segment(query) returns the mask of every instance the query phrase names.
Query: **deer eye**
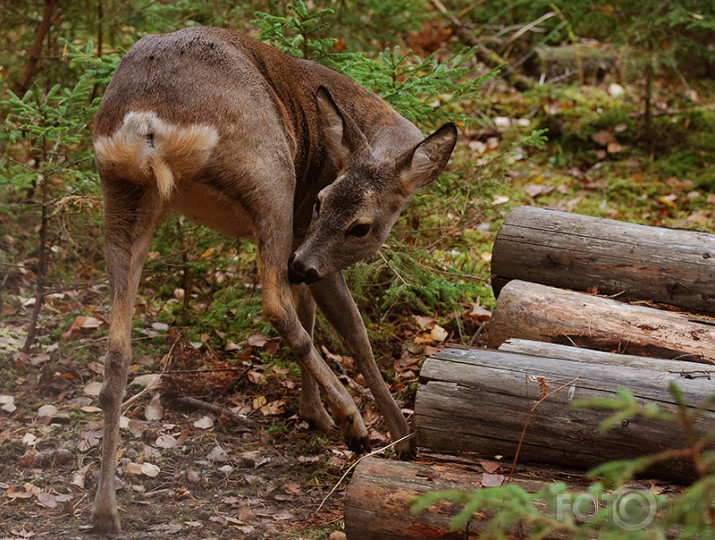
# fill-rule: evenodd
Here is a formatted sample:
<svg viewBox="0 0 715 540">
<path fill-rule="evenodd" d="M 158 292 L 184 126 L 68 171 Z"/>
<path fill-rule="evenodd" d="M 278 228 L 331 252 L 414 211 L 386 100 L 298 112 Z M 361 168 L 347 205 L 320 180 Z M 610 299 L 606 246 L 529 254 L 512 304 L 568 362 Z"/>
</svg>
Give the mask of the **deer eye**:
<svg viewBox="0 0 715 540">
<path fill-rule="evenodd" d="M 359 237 L 363 237 L 367 235 L 370 230 L 370 223 L 355 223 L 348 229 L 347 234 L 349 236 Z"/>
<path fill-rule="evenodd" d="M 320 214 L 321 204 L 320 199 L 316 197 L 316 199 L 314 205 L 314 211 L 316 215 L 319 215 Z"/>
</svg>

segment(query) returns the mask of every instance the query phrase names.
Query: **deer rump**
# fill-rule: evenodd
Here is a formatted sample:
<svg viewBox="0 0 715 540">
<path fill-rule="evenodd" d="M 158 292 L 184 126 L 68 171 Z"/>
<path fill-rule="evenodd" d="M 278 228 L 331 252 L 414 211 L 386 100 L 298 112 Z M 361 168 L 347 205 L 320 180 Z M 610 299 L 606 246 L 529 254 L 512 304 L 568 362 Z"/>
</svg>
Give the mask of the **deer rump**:
<svg viewBox="0 0 715 540">
<path fill-rule="evenodd" d="M 170 34 L 146 36 L 126 54 L 105 93 L 95 121 L 94 149 L 104 197 L 106 251 L 112 307 L 104 381 L 99 401 L 104 410 L 104 434 L 100 480 L 94 506 L 94 528 L 108 533 L 120 530 L 115 491 L 116 455 L 119 443 L 119 414 L 131 352 L 130 341 L 131 317 L 143 263 L 157 224 L 170 212 L 177 212 L 231 236 L 250 236 L 258 242 L 264 314 L 293 349 L 301 366 L 302 382 L 299 415 L 323 430 L 338 426 L 348 446 L 360 452 L 368 447 L 368 433 L 353 400 L 314 348 L 311 335 L 316 307 L 320 308 L 356 361 L 395 441 L 409 434 L 409 427 L 377 368 L 361 316 L 342 277 L 341 269 L 378 251 L 411 194 L 435 179 L 445 167 L 457 140 L 455 124 L 446 124 L 425 139 L 418 129 L 383 101 L 340 74 L 312 62 L 294 59 L 234 31 L 212 28 L 191 28 Z M 405 440 L 397 448 L 406 453 L 413 445 Z M 322 390 L 330 410 L 329 415 L 319 398 Z"/>
</svg>

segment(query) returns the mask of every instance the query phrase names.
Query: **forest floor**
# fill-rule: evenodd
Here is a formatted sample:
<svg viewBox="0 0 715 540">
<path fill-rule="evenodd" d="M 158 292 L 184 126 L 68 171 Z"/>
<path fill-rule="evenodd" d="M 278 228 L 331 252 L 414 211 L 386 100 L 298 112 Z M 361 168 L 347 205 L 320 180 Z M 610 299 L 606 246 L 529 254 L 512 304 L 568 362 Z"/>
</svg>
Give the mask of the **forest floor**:
<svg viewBox="0 0 715 540">
<path fill-rule="evenodd" d="M 296 418 L 296 379 L 285 370 L 275 367 L 267 384 L 263 366 L 249 365 L 239 369 L 213 367 L 198 381 L 195 373 L 176 373 L 197 368 L 197 361 L 205 362 L 192 346 L 179 338 L 165 336 L 172 341 L 172 367 L 142 358 L 142 375 L 129 388 L 129 396 L 140 396 L 124 407 L 123 446 L 119 460 L 119 505 L 123 528 L 120 538 L 183 538 L 192 539 L 229 538 L 324 538 L 342 526 L 342 500 L 347 484 L 337 482 L 356 455 L 345 448 L 338 435 L 314 432 Z M 0 488 L 5 494 L 0 500 L 0 538 L 85 538 L 91 534 L 91 505 L 99 466 L 100 412 L 96 406 L 98 362 L 84 365 L 37 355 L 25 359 L 36 368 L 13 389 L 14 403 L 21 407 L 10 419 L 4 418 L 0 435 Z M 201 402 L 225 405 L 227 414 L 178 406 L 173 400 L 157 398 L 173 391 L 191 395 L 200 386 Z M 248 430 L 232 420 L 230 410 L 245 414 L 256 423 Z M 160 377 L 165 381 L 161 389 L 152 389 Z M 319 509 L 322 501 L 332 488 L 337 488 Z M 378 442 L 386 436 L 372 431 Z M 81 348 L 82 338 L 74 342 Z"/>
<path fill-rule="evenodd" d="M 139 297 L 135 330 L 134 361 L 123 413 L 123 445 L 119 459 L 119 505 L 124 531 L 120 538 L 257 539 L 341 538 L 343 500 L 347 483 L 338 481 L 356 458 L 336 435 L 315 432 L 297 418 L 298 372 L 280 339 L 259 331 L 234 347 L 228 338 L 220 352 L 211 345 L 225 336 L 226 328 L 181 332 L 168 328 L 165 305 L 182 303 L 150 270 Z M 101 413 L 97 405 L 108 324 L 107 289 L 99 260 L 61 261 L 61 252 L 53 264 L 66 264 L 67 274 L 82 284 L 46 295 L 41 318 L 39 346 L 31 354 L 20 353 L 32 304 L 35 279 L 26 246 L 34 241 L 35 227 L 10 229 L 5 223 L 3 243 L 17 252 L 17 268 L 0 267 L 4 294 L 0 309 L 0 538 L 90 538 L 91 507 L 99 464 Z M 470 131 L 463 136 L 454 171 L 503 148 L 531 129 L 547 126 L 554 137 L 541 152 L 516 151 L 503 181 L 482 204 L 486 207 L 480 222 L 469 225 L 481 235 L 468 257 L 479 259 L 486 284 L 492 238 L 510 207 L 528 204 L 655 225 L 715 230 L 715 175 L 707 156 L 715 146 L 715 115 L 704 107 L 690 116 L 670 113 L 673 103 L 660 103 L 656 138 L 651 145 L 636 144 L 638 127 L 633 115 L 639 103 L 616 103 L 605 87 L 556 90 L 527 98 L 513 95 L 493 96 L 491 115 L 501 118 L 492 129 Z M 468 341 L 490 312 L 474 304 L 456 324 L 448 317 L 409 316 L 398 332 L 383 337 L 378 353 L 392 389 L 409 416 L 422 357 L 448 340 Z M 323 348 L 324 355 L 354 396 L 363 413 L 376 449 L 389 442 L 359 376 L 351 377 L 351 359 Z M 188 396 L 225 408 L 226 414 L 197 407 L 178 407 L 175 398 Z M 242 430 L 230 417 L 242 413 L 256 422 L 252 430 Z M 235 269 L 221 269 L 221 280 L 235 279 Z M 211 258 L 210 247 L 199 258 Z"/>
</svg>

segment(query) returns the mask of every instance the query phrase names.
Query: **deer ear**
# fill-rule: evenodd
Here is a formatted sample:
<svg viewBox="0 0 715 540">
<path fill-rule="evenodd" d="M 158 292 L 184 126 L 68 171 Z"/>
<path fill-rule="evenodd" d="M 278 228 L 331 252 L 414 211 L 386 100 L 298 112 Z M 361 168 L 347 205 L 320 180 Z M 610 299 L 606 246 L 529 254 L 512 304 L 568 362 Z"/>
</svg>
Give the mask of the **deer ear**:
<svg viewBox="0 0 715 540">
<path fill-rule="evenodd" d="M 322 136 L 322 141 L 338 169 L 346 161 L 350 154 L 362 146 L 367 144 L 365 137 L 352 119 L 341 112 L 327 88 L 320 86 L 316 94 L 316 99 L 319 125 Z"/>
<path fill-rule="evenodd" d="M 447 123 L 441 127 L 410 151 L 403 159 L 405 164 L 400 174 L 400 180 L 407 191 L 412 192 L 430 183 L 437 178 L 446 165 L 451 155 L 457 140 L 457 129 L 454 123 Z"/>
</svg>

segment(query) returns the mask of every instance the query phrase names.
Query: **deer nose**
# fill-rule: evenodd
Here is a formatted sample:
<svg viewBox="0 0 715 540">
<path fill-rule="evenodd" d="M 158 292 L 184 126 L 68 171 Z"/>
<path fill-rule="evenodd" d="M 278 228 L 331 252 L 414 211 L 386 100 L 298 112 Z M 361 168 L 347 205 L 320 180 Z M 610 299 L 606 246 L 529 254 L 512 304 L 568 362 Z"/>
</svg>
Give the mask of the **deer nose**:
<svg viewBox="0 0 715 540">
<path fill-rule="evenodd" d="M 300 260 L 296 258 L 296 254 L 293 253 L 288 262 L 288 269 L 289 281 L 293 284 L 302 284 L 300 283 L 311 284 L 321 279 L 315 268 L 310 267 Z"/>
</svg>

